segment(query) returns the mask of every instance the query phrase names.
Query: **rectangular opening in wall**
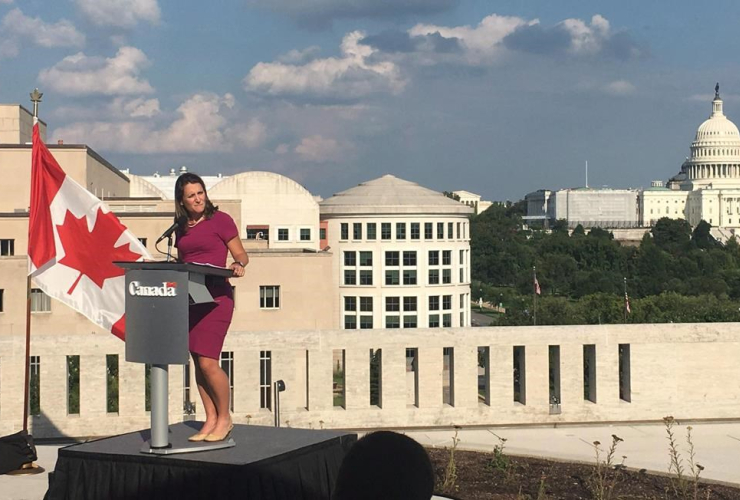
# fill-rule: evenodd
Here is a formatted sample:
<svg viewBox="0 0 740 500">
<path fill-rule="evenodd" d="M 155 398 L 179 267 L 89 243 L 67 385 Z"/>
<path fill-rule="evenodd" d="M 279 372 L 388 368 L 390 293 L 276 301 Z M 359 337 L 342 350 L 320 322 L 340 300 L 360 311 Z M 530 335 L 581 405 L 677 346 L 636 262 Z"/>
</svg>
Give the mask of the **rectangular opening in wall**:
<svg viewBox="0 0 740 500">
<path fill-rule="evenodd" d="M 116 354 L 108 354 L 106 357 L 106 411 L 109 413 L 118 413 L 119 409 L 119 356 Z"/>
<path fill-rule="evenodd" d="M 369 355 L 370 359 L 370 406 L 382 407 L 382 349 L 370 349 Z"/>
<path fill-rule="evenodd" d="M 630 348 L 630 344 L 619 344 L 618 348 L 619 350 L 619 387 L 620 399 L 627 402 L 631 402 L 631 375 Z"/>
<path fill-rule="evenodd" d="M 67 366 L 67 413 L 70 415 L 78 415 L 80 412 L 80 355 L 70 355 L 66 356 Z"/>
<path fill-rule="evenodd" d="M 345 349 L 335 349 L 333 352 L 333 407 L 339 407 L 346 408 L 345 379 Z"/>
<path fill-rule="evenodd" d="M 554 345 L 548 346 L 548 362 L 549 368 L 548 372 L 549 394 L 549 402 L 550 414 L 561 414 L 561 391 L 560 368 L 560 346 Z"/>
<path fill-rule="evenodd" d="M 596 346 L 593 344 L 588 344 L 583 346 L 583 378 L 584 400 L 587 400 L 596 403 L 597 399 L 596 384 Z"/>
<path fill-rule="evenodd" d="M 152 364 L 145 364 L 144 368 L 145 372 L 145 411 L 150 412 L 151 410 L 151 372 Z"/>
<path fill-rule="evenodd" d="M 443 370 L 442 399 L 444 405 L 454 406 L 454 347 L 445 347 L 443 350 Z"/>
<path fill-rule="evenodd" d="M 260 351 L 260 408 L 265 409 L 272 410 L 272 387 L 271 364 L 271 351 Z"/>
<path fill-rule="evenodd" d="M 309 363 L 310 359 L 309 352 L 307 349 L 305 352 L 305 409 L 308 410 L 310 409 L 310 365 Z"/>
<path fill-rule="evenodd" d="M 478 361 L 477 372 L 478 402 L 486 405 L 490 405 L 490 347 L 479 346 L 477 350 L 477 357 Z"/>
<path fill-rule="evenodd" d="M 230 411 L 234 412 L 234 355 L 233 351 L 225 351 L 221 353 L 220 360 L 221 368 L 227 375 L 229 387 L 229 403 Z"/>
<path fill-rule="evenodd" d="M 418 366 L 418 348 L 406 348 L 406 382 L 407 406 L 419 406 L 419 389 Z"/>
<path fill-rule="evenodd" d="M 31 415 L 40 415 L 40 356 L 30 356 L 29 397 L 29 410 Z"/>
<path fill-rule="evenodd" d="M 514 397 L 514 402 L 517 402 L 521 404 L 526 404 L 526 377 L 525 354 L 525 346 L 513 346 L 513 375 Z"/>
</svg>

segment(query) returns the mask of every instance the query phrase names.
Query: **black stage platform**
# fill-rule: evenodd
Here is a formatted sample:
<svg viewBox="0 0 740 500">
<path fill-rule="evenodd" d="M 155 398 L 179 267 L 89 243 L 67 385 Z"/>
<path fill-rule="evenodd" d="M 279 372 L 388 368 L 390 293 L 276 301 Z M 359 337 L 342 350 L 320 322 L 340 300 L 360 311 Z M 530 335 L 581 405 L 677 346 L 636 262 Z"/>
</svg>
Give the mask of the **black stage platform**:
<svg viewBox="0 0 740 500">
<path fill-rule="evenodd" d="M 220 499 L 329 500 L 341 461 L 357 438 L 355 434 L 331 431 L 236 425 L 231 435 L 236 443 L 235 447 L 214 451 L 173 455 L 155 455 L 139 453 L 142 446 L 149 438 L 149 430 L 131 433 L 61 448 L 45 499 L 53 500 L 64 499 Z M 170 426 L 170 443 L 175 447 L 185 445 L 188 437 L 200 427 L 200 423 L 188 422 Z"/>
</svg>

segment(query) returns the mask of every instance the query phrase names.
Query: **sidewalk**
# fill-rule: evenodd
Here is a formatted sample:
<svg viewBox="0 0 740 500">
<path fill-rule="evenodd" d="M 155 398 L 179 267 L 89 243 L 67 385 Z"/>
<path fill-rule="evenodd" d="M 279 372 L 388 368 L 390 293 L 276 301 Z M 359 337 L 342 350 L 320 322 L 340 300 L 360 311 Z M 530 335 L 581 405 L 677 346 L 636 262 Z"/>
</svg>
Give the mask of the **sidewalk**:
<svg viewBox="0 0 740 500">
<path fill-rule="evenodd" d="M 622 456 L 626 456 L 625 465 L 632 469 L 645 469 L 652 472 L 667 473 L 669 461 L 667 434 L 663 424 L 638 424 L 636 425 L 539 427 L 519 427 L 460 430 L 458 449 L 491 452 L 500 441 L 496 436 L 507 439 L 504 453 L 590 463 L 596 463 L 592 442 L 599 441 L 603 450 L 611 445 L 613 433 L 623 439 L 618 445 L 616 456 L 619 462 Z M 702 478 L 740 485 L 740 423 L 692 423 L 692 439 L 695 449 L 695 462 L 705 467 Z M 427 447 L 451 447 L 454 430 L 434 430 L 430 431 L 410 431 L 405 433 Z M 680 422 L 673 429 L 687 470 L 688 448 L 686 442 L 686 428 L 688 423 Z"/>
<path fill-rule="evenodd" d="M 491 452 L 499 440 L 497 436 L 507 439 L 504 453 L 594 463 L 593 441 L 600 441 L 603 448 L 609 447 L 612 439 L 610 435 L 615 434 L 624 440 L 617 448 L 617 457 L 626 456 L 625 465 L 630 468 L 666 473 L 668 469 L 668 446 L 665 429 L 662 424 L 640 424 L 636 425 L 540 427 L 518 427 L 459 430 L 459 449 Z M 740 485 L 740 423 L 692 423 L 692 437 L 695 446 L 696 462 L 704 466 L 703 478 Z M 60 445 L 39 445 L 37 449 L 39 457 L 38 464 L 46 469 L 46 473 L 30 476 L 0 476 L 0 500 L 41 500 L 48 487 L 48 472 L 53 470 Z M 455 430 L 418 430 L 405 433 L 426 446 L 441 447 L 450 447 Z M 682 457 L 687 460 L 687 450 L 685 439 L 687 424 L 682 422 L 674 427 Z"/>
</svg>

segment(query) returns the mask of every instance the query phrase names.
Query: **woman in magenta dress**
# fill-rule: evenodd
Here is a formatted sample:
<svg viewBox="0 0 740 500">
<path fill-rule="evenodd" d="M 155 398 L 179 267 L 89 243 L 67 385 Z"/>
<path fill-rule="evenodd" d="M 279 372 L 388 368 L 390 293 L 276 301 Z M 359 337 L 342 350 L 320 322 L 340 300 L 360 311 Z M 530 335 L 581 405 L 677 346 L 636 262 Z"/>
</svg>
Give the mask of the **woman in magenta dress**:
<svg viewBox="0 0 740 500">
<path fill-rule="evenodd" d="M 190 441 L 220 441 L 227 438 L 233 426 L 229 409 L 229 387 L 227 374 L 220 367 L 219 359 L 224 340 L 232 318 L 234 305 L 231 285 L 226 278 L 207 277 L 206 284 L 216 303 L 190 305 L 189 349 L 194 361 L 196 383 L 203 403 L 206 419 L 199 432 L 190 437 Z M 175 187 L 175 202 L 176 220 L 181 223 L 176 233 L 176 245 L 180 262 L 207 264 L 226 267 L 228 252 L 235 261 L 229 265 L 235 277 L 243 277 L 248 257 L 242 245 L 238 230 L 232 218 L 215 207 L 208 198 L 205 186 L 201 178 L 193 173 L 184 173 L 177 179 Z"/>
</svg>

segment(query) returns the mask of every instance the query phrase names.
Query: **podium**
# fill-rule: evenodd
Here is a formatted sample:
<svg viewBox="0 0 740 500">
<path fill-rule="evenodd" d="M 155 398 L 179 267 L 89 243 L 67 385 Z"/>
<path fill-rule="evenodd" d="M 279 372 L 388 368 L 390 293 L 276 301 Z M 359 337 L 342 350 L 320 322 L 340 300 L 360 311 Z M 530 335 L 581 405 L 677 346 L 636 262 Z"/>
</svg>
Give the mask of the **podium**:
<svg viewBox="0 0 740 500">
<path fill-rule="evenodd" d="M 236 444 L 231 438 L 221 442 L 201 442 L 184 444 L 176 448 L 171 445 L 169 439 L 168 406 L 168 364 L 187 364 L 189 357 L 188 341 L 189 323 L 189 305 L 213 302 L 213 298 L 206 286 L 206 278 L 210 276 L 225 278 L 233 276 L 232 270 L 207 265 L 169 262 L 114 262 L 125 271 L 126 361 L 151 364 L 151 439 L 144 443 L 140 452 L 162 455 L 203 451 L 232 447 Z"/>
</svg>

